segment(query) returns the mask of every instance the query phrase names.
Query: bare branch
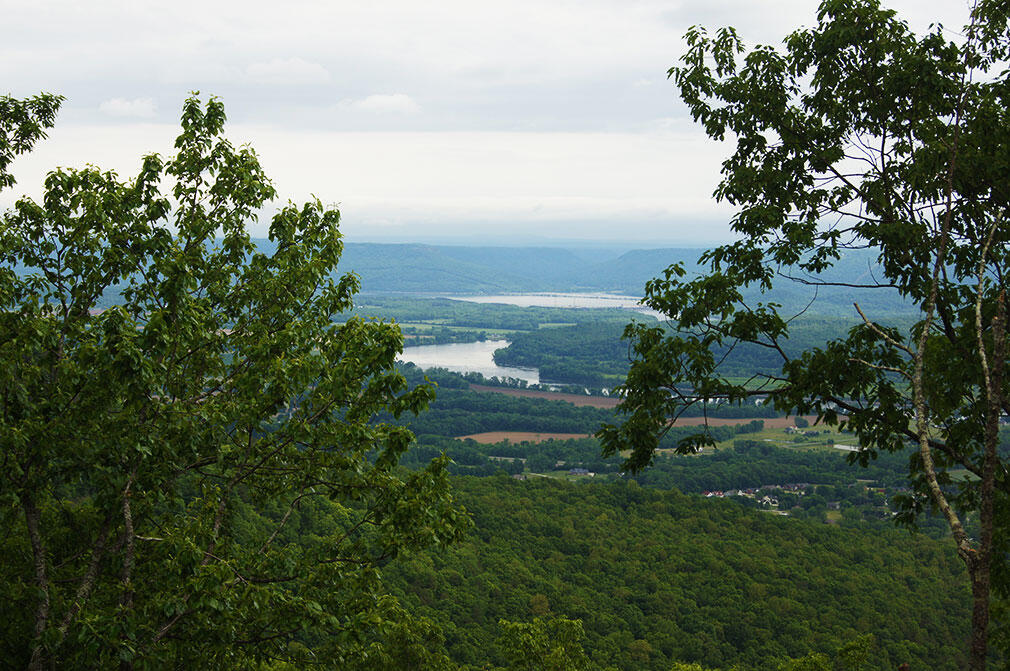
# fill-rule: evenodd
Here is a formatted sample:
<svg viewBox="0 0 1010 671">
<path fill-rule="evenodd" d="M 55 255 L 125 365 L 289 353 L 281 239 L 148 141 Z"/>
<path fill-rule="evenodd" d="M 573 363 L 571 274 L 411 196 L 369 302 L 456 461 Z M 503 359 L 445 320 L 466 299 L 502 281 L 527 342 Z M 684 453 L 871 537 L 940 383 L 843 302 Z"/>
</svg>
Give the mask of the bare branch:
<svg viewBox="0 0 1010 671">
<path fill-rule="evenodd" d="M 857 303 L 853 303 L 856 310 L 863 320 L 865 325 L 887 342 L 894 347 L 911 355 L 913 354 L 912 350 L 908 347 L 894 339 L 885 332 L 876 324 L 869 320 Z"/>
<path fill-rule="evenodd" d="M 858 363 L 866 366 L 870 368 L 884 372 L 889 372 L 898 374 L 905 378 L 910 380 L 911 376 L 908 372 L 901 369 L 872 363 L 860 358 L 852 357 L 848 360 L 854 363 Z"/>
</svg>

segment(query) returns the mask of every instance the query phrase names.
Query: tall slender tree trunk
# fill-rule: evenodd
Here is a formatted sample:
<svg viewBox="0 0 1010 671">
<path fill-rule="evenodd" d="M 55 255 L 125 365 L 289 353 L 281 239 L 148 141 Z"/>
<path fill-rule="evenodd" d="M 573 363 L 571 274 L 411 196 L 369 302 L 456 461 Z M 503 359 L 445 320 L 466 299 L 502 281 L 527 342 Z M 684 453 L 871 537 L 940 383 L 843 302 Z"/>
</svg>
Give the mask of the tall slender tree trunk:
<svg viewBox="0 0 1010 671">
<path fill-rule="evenodd" d="M 982 567 L 980 560 L 971 574 L 973 604 L 972 615 L 972 628 L 970 644 L 970 670 L 975 671 L 985 671 L 988 653 L 988 639 L 990 596 L 990 587 L 989 566 Z"/>
<path fill-rule="evenodd" d="M 26 496 L 21 499 L 32 549 L 36 584 L 39 591 L 38 602 L 36 606 L 32 648 L 31 655 L 28 666 L 29 671 L 42 671 L 44 664 L 44 654 L 42 646 L 42 636 L 47 626 L 50 607 L 50 600 L 46 553 L 40 530 L 41 514 L 34 501 L 30 496 Z"/>
<path fill-rule="evenodd" d="M 991 360 L 986 355 L 981 334 L 981 323 L 978 327 L 987 405 L 985 414 L 984 453 L 979 491 L 980 502 L 979 517 L 980 526 L 978 550 L 969 562 L 973 596 L 971 663 L 973 671 L 985 671 L 988 653 L 987 647 L 990 612 L 991 568 L 992 564 L 995 508 L 995 477 L 998 464 L 999 424 L 1004 398 L 1003 390 L 1006 350 L 1006 293 L 1001 291 L 996 302 L 996 308 L 991 325 L 993 343 Z M 980 282 L 979 295 L 980 306 L 982 288 Z M 976 309 L 977 319 L 982 310 Z M 988 242 L 983 249 L 988 250 Z"/>
</svg>

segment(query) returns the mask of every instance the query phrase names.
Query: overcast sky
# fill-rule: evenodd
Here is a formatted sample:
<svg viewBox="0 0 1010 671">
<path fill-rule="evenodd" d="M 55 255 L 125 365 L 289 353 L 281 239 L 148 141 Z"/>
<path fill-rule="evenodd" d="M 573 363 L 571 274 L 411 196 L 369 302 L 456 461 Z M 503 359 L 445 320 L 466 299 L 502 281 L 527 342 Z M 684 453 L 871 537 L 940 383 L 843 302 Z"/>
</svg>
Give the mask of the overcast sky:
<svg viewBox="0 0 1010 671">
<path fill-rule="evenodd" d="M 255 146 L 283 198 L 301 201 L 311 194 L 341 207 L 344 231 L 350 240 L 483 242 L 497 244 L 555 244 L 562 241 L 692 246 L 727 240 L 729 211 L 710 200 L 725 147 L 709 142 L 688 117 L 665 73 L 682 52 L 682 36 L 690 25 L 735 26 L 748 43 L 778 43 L 793 28 L 814 24 L 817 3 L 806 0 L 589 0 L 331 1 L 185 0 L 156 3 L 133 0 L 0 0 L 4 26 L 0 49 L 0 92 L 24 97 L 45 89 L 68 97 L 50 138 L 13 166 L 19 185 L 0 194 L 0 207 L 22 193 L 38 195 L 41 178 L 51 167 L 93 164 L 132 176 L 146 152 L 170 153 L 182 101 L 193 89 L 222 98 L 229 116 L 229 138 Z M 959 30 L 968 12 L 960 0 L 904 0 L 888 2 L 919 31 L 935 20 Z M 266 221 L 253 228 L 265 235 Z"/>
</svg>

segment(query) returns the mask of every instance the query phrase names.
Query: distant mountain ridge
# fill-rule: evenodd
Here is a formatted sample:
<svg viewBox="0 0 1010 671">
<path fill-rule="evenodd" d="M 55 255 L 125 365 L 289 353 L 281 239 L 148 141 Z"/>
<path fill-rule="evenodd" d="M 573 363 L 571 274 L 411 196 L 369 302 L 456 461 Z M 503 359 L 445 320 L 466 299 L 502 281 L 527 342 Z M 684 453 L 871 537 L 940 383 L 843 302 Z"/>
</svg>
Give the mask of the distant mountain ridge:
<svg viewBox="0 0 1010 671">
<path fill-rule="evenodd" d="M 584 253 L 579 250 L 548 247 L 480 247 L 418 244 L 346 243 L 340 268 L 344 272 L 353 271 L 360 276 L 364 293 L 483 294 L 548 292 L 609 292 L 637 296 L 643 295 L 645 284 L 675 262 L 682 263 L 690 276 L 705 270 L 697 262 L 704 250 L 693 248 L 650 249 L 615 252 L 609 258 L 602 249 Z M 908 313 L 910 309 L 894 289 L 858 289 L 842 286 L 814 287 L 782 277 L 771 294 L 763 295 L 756 290 L 745 292 L 747 300 L 782 303 L 786 310 L 802 310 L 813 301 L 811 312 L 826 314 L 853 313 L 852 303 L 856 301 L 869 310 Z M 867 284 L 882 276 L 874 250 L 851 250 L 844 253 L 837 265 L 817 278 L 829 282 Z M 799 274 L 784 270 L 783 275 Z"/>
<path fill-rule="evenodd" d="M 577 250 L 549 247 L 477 247 L 428 245 L 422 244 L 346 243 L 340 268 L 354 271 L 361 277 L 363 290 L 370 293 L 401 292 L 488 294 L 507 292 L 530 292 L 605 291 L 641 295 L 646 281 L 660 273 L 673 261 L 695 261 L 702 251 L 697 249 L 639 250 L 613 254 L 610 258 L 598 249 L 584 254 Z"/>
</svg>

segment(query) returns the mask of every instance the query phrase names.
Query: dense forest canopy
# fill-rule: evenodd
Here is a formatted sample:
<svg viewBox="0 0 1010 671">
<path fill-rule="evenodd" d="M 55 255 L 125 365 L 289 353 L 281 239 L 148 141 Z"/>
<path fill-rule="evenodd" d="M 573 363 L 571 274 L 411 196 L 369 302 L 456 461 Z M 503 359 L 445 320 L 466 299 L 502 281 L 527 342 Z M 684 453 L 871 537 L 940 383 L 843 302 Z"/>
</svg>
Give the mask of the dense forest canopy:
<svg viewBox="0 0 1010 671">
<path fill-rule="evenodd" d="M 827 653 L 867 632 L 876 638 L 868 668 L 895 669 L 904 662 L 916 669 L 963 669 L 968 606 L 956 577 L 962 571 L 951 548 L 927 537 L 884 528 L 872 533 L 774 516 L 725 501 L 711 501 L 624 483 L 610 485 L 562 483 L 542 478 L 523 481 L 502 477 L 454 480 L 457 494 L 474 516 L 475 528 L 460 548 L 412 557 L 385 572 L 404 603 L 442 626 L 449 654 L 467 670 L 505 662 L 494 646 L 499 618 L 511 621 L 556 616 L 581 620 L 586 632 L 584 647 L 594 669 L 669 671 L 675 661 L 700 663 L 709 668 L 777 671 L 784 659 L 804 657 L 809 652 Z"/>
</svg>

